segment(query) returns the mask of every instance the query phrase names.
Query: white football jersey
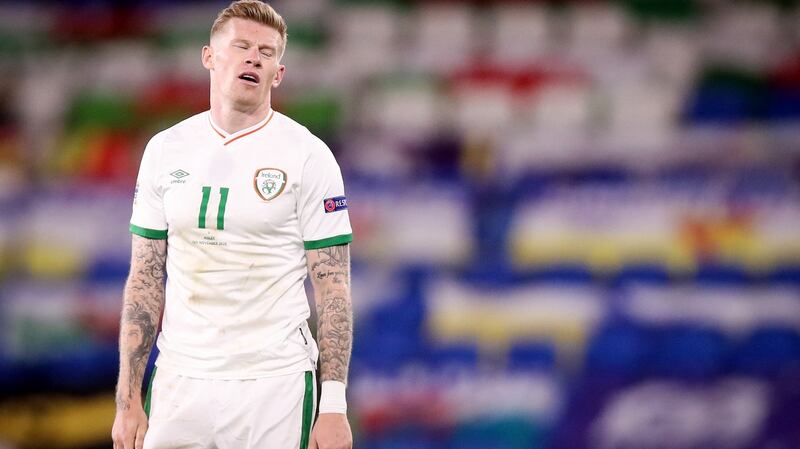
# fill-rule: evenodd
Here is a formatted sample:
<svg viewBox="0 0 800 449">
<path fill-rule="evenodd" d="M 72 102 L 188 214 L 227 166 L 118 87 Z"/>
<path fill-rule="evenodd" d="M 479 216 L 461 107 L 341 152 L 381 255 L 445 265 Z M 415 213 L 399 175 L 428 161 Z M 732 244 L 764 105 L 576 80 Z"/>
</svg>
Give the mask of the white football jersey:
<svg viewBox="0 0 800 449">
<path fill-rule="evenodd" d="M 155 135 L 147 145 L 141 163 L 133 204 L 130 232 L 149 238 L 167 239 L 167 271 L 166 300 L 162 328 L 157 343 L 160 353 L 157 362 L 158 367 L 190 377 L 233 379 L 256 378 L 314 369 L 319 352 L 306 324 L 310 313 L 303 283 L 307 275 L 305 251 L 350 242 L 352 234 L 340 169 L 328 147 L 301 125 L 282 114 L 272 111 L 261 123 L 229 135 L 213 123 L 208 110 Z"/>
</svg>

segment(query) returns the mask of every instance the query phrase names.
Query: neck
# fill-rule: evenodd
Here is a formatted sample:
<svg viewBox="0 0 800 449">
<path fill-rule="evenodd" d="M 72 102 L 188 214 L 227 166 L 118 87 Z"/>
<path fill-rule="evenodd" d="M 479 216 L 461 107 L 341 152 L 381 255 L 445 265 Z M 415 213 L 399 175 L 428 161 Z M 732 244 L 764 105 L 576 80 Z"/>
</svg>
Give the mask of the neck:
<svg viewBox="0 0 800 449">
<path fill-rule="evenodd" d="M 260 105 L 253 107 L 244 107 L 230 102 L 216 101 L 212 95 L 210 109 L 211 116 L 215 124 L 220 127 L 226 132 L 231 134 L 250 127 L 265 119 L 269 113 L 270 109 L 270 99 L 268 98 Z"/>
</svg>

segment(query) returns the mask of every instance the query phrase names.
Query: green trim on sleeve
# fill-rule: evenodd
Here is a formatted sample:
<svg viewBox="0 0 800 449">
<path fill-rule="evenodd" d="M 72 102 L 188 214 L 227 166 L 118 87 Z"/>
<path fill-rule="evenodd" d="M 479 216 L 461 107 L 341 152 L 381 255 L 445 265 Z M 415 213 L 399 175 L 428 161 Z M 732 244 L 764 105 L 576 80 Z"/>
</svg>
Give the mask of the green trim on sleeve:
<svg viewBox="0 0 800 449">
<path fill-rule="evenodd" d="M 168 231 L 166 230 L 155 230 L 139 227 L 130 223 L 130 232 L 137 235 L 147 238 L 152 239 L 167 239 Z"/>
<path fill-rule="evenodd" d="M 349 233 L 323 239 L 311 241 L 304 241 L 304 246 L 305 250 L 310 250 L 323 248 L 331 246 L 339 245 L 349 243 L 353 241 L 352 233 Z"/>
</svg>

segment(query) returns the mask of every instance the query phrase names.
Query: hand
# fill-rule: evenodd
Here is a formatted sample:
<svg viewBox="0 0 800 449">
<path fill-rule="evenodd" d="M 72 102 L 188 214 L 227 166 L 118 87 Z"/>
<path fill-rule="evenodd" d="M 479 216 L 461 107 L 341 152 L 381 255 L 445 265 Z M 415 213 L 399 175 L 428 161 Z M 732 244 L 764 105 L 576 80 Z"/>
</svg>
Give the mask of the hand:
<svg viewBox="0 0 800 449">
<path fill-rule="evenodd" d="M 140 404 L 139 406 L 132 405 L 129 409 L 125 410 L 118 408 L 112 429 L 113 449 L 142 449 L 145 434 L 148 428 L 148 418 Z"/>
<path fill-rule="evenodd" d="M 310 438 L 308 449 L 352 449 L 353 439 L 349 423 L 345 414 L 335 413 L 321 413 L 318 418 L 313 428 Z"/>
</svg>

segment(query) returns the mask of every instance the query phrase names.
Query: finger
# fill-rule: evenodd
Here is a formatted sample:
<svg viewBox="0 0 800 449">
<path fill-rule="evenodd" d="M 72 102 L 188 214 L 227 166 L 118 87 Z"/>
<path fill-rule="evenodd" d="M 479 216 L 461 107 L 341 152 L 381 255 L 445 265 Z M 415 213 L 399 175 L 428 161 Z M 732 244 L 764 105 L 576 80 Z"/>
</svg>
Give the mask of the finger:
<svg viewBox="0 0 800 449">
<path fill-rule="evenodd" d="M 145 435 L 148 427 L 145 423 L 144 425 L 139 426 L 136 433 L 134 445 L 134 449 L 142 449 Z"/>
<path fill-rule="evenodd" d="M 124 436 L 118 433 L 118 434 L 114 435 L 113 437 L 114 449 L 123 449 L 124 447 Z"/>
<path fill-rule="evenodd" d="M 119 449 L 134 449 L 135 433 L 135 428 L 126 432 L 123 436 L 122 442 Z"/>
<path fill-rule="evenodd" d="M 318 445 L 316 441 L 315 433 L 312 430 L 311 437 L 309 440 L 308 449 L 318 449 Z"/>
</svg>

